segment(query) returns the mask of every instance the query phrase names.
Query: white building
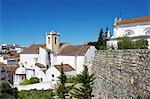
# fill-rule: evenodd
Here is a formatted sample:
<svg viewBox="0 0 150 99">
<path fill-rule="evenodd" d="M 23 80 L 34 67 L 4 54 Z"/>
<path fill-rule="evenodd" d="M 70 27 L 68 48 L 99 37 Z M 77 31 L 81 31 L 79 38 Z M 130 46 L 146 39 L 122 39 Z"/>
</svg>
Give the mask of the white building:
<svg viewBox="0 0 150 99">
<path fill-rule="evenodd" d="M 117 47 L 118 38 L 124 36 L 128 36 L 130 38 L 135 40 L 143 38 L 148 40 L 149 46 L 148 48 L 150 49 L 150 16 L 145 16 L 143 17 L 131 18 L 123 20 L 120 18 L 121 19 L 115 18 L 114 23 L 114 34 L 109 40 L 108 42 L 107 40 L 107 44 L 110 46 L 112 45 L 116 47 Z"/>
<path fill-rule="evenodd" d="M 50 81 L 55 83 L 57 82 L 57 78 L 60 74 L 61 63 L 63 63 L 64 73 L 65 71 L 66 75 L 75 75 L 79 73 L 83 70 L 83 65 L 87 65 L 90 69 L 92 65 L 92 61 L 94 57 L 95 49 L 96 51 L 95 47 L 86 45 L 76 45 L 60 44 L 60 34 L 53 31 L 46 33 L 46 44 L 34 44 L 25 49 L 20 55 L 20 66 L 16 71 L 15 75 L 14 76 L 14 84 L 17 85 L 20 83 L 25 79 L 29 79 L 32 77 L 37 77 L 39 78 L 41 82 L 50 82 Z"/>
</svg>

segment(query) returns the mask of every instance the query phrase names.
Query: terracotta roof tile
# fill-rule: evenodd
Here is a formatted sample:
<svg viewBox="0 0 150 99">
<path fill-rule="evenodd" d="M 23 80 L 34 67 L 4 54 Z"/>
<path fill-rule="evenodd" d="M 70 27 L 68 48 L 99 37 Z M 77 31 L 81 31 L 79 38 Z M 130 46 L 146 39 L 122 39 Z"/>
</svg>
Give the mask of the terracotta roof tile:
<svg viewBox="0 0 150 99">
<path fill-rule="evenodd" d="M 124 20 L 122 20 L 116 24 L 116 26 L 119 25 L 129 24 L 133 23 L 137 23 L 141 22 L 150 21 L 150 16 L 142 16 L 144 17 L 131 18 Z"/>
<path fill-rule="evenodd" d="M 0 62 L 1 67 L 2 66 L 4 66 L 7 65 L 2 62 Z"/>
<path fill-rule="evenodd" d="M 64 72 L 74 71 L 76 69 L 72 68 L 69 64 L 63 64 Z M 61 65 L 54 65 L 54 66 L 57 70 L 61 71 Z"/>
<path fill-rule="evenodd" d="M 15 72 L 15 70 L 19 67 L 17 66 L 8 66 L 6 67 L 7 71 L 14 72 Z"/>
<path fill-rule="evenodd" d="M 0 61 L 0 66 L 1 66 L 5 67 L 7 71 L 13 72 L 20 66 L 16 65 L 8 65 L 1 62 Z"/>
<path fill-rule="evenodd" d="M 39 54 L 39 47 L 45 47 L 47 45 L 43 44 L 32 44 L 32 45 L 24 49 L 22 53 L 20 54 Z"/>
<path fill-rule="evenodd" d="M 85 54 L 90 47 L 89 45 L 67 45 L 69 46 L 65 46 L 59 53 L 59 55 L 66 56 L 76 56 L 74 55 L 83 56 Z"/>
<path fill-rule="evenodd" d="M 36 63 L 34 64 L 40 68 L 44 68 L 46 67 L 42 64 L 40 63 Z"/>
</svg>

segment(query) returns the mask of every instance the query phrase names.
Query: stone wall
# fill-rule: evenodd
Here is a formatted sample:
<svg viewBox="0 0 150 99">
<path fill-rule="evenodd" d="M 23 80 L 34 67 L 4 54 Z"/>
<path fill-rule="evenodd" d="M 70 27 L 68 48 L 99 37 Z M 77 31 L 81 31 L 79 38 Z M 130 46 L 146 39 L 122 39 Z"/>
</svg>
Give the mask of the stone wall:
<svg viewBox="0 0 150 99">
<path fill-rule="evenodd" d="M 94 86 L 94 90 L 93 92 L 95 95 L 99 95 L 103 98 L 101 99 L 132 99 L 134 96 L 134 98 L 138 96 L 150 96 L 150 50 L 108 50 L 104 51 L 97 51 L 95 55 L 95 58 L 93 62 L 93 67 L 92 69 L 95 74 L 96 78 Z"/>
</svg>

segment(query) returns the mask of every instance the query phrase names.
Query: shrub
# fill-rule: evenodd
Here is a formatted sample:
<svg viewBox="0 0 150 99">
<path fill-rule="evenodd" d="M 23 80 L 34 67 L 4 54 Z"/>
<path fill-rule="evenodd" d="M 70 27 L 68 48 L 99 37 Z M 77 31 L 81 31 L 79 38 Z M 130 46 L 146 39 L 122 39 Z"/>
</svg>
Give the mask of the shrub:
<svg viewBox="0 0 150 99">
<path fill-rule="evenodd" d="M 31 77 L 29 81 L 31 83 L 29 84 L 39 83 L 41 81 L 36 77 Z"/>
<path fill-rule="evenodd" d="M 144 39 L 140 39 L 135 41 L 133 41 L 126 36 L 119 38 L 120 41 L 118 43 L 118 49 L 148 49 L 148 41 Z"/>
<path fill-rule="evenodd" d="M 39 90 L 34 89 L 30 90 L 26 90 L 28 91 L 24 90 L 18 92 L 18 99 L 55 99 L 53 97 L 54 95 L 52 91 L 52 89 L 44 90 Z"/>
<path fill-rule="evenodd" d="M 134 43 L 132 40 L 131 40 L 126 36 L 124 37 L 119 38 L 120 41 L 118 43 L 118 49 L 133 49 L 134 45 L 133 47 Z"/>
<path fill-rule="evenodd" d="M 148 41 L 144 39 L 139 39 L 141 40 L 136 40 L 135 43 L 135 48 L 138 49 L 148 49 Z"/>
<path fill-rule="evenodd" d="M 29 79 L 25 79 L 22 83 L 19 84 L 22 85 L 26 85 L 30 84 L 39 83 L 40 82 L 38 78 L 36 77 L 32 77 L 28 80 Z"/>
<path fill-rule="evenodd" d="M 0 84 L 0 99 L 17 99 L 17 95 L 18 91 L 17 88 L 13 88 L 7 83 L 4 82 Z"/>
<path fill-rule="evenodd" d="M 29 80 L 27 79 L 24 80 L 24 81 L 19 84 L 22 85 L 26 85 L 30 84 Z"/>
</svg>

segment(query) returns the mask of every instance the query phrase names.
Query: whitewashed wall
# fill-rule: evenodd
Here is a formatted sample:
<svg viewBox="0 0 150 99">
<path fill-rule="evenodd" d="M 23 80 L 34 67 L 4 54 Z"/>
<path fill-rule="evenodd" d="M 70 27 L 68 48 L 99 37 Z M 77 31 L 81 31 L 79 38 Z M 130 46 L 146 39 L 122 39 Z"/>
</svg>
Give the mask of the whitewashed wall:
<svg viewBox="0 0 150 99">
<path fill-rule="evenodd" d="M 39 50 L 39 57 L 38 62 L 42 64 L 46 67 L 48 64 L 48 54 L 46 50 L 46 49 L 40 47 Z"/>
<path fill-rule="evenodd" d="M 29 79 L 30 79 L 30 78 L 35 76 L 35 71 L 32 69 L 26 69 L 26 78 Z"/>
<path fill-rule="evenodd" d="M 116 27 L 118 28 L 114 28 L 114 36 L 115 38 L 124 36 L 125 35 L 125 31 L 127 30 L 131 30 L 135 33 L 130 37 L 136 36 L 145 35 L 144 32 L 145 29 L 149 27 L 150 27 L 150 25 L 144 25 L 140 24 L 142 25 L 138 24 L 140 25 L 137 24 L 135 25 L 131 25 L 125 26 L 127 25 Z"/>
<path fill-rule="evenodd" d="M 35 61 L 36 63 L 35 59 L 39 57 L 39 54 L 20 54 L 20 63 L 23 63 L 24 67 L 27 68 L 34 68 L 35 66 Z M 27 63 L 27 64 L 26 65 L 26 63 Z"/>
<path fill-rule="evenodd" d="M 60 72 L 53 66 L 52 66 L 46 71 L 46 75 L 47 81 L 52 81 L 52 78 L 54 80 L 58 80 L 58 78 L 57 78 L 60 74 Z M 54 75 L 54 77 L 51 76 Z"/>
<path fill-rule="evenodd" d="M 14 87 L 17 87 L 18 91 L 24 90 L 28 90 L 35 89 L 40 90 L 44 89 L 42 90 L 50 89 L 54 89 L 54 84 L 53 86 L 52 82 L 45 82 L 41 83 L 37 83 L 28 85 L 14 85 Z"/>
<path fill-rule="evenodd" d="M 47 82 L 47 78 L 45 73 L 41 70 L 42 69 L 36 66 L 35 69 L 35 77 L 40 78 L 38 79 L 42 82 Z"/>
<path fill-rule="evenodd" d="M 93 46 L 91 46 L 87 51 L 85 54 L 85 60 L 86 58 L 85 63 L 87 65 L 88 65 L 89 70 L 91 73 L 92 63 L 94 59 L 96 48 Z"/>
<path fill-rule="evenodd" d="M 60 63 L 67 64 L 68 64 L 74 68 L 76 68 L 75 57 L 76 56 L 57 56 L 57 64 L 62 64 Z"/>
<path fill-rule="evenodd" d="M 85 57 L 83 56 L 77 56 L 77 69 L 76 70 L 77 74 L 81 73 L 82 69 L 83 71 L 83 66 L 85 63 Z"/>
</svg>

